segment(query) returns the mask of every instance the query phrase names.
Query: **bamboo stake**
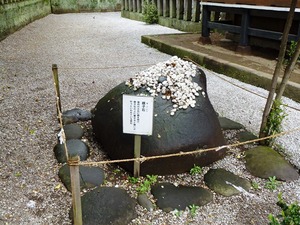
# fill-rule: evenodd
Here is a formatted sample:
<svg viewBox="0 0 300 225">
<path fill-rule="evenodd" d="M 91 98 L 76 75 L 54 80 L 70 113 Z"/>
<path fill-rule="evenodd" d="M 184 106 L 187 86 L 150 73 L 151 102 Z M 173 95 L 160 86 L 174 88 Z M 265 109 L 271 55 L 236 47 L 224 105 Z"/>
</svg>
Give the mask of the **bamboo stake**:
<svg viewBox="0 0 300 225">
<path fill-rule="evenodd" d="M 80 184 L 79 165 L 80 159 L 78 155 L 74 157 L 73 157 L 68 161 L 70 169 L 71 184 L 72 194 L 73 217 L 73 219 L 74 225 L 82 225 L 82 210 L 81 203 L 80 188 Z"/>
<path fill-rule="evenodd" d="M 58 73 L 58 69 L 57 64 L 52 64 L 52 69 L 54 81 L 55 89 L 56 87 L 56 92 L 58 100 L 57 107 L 58 111 L 57 109 L 57 115 L 59 115 L 59 110 L 60 112 L 62 111 L 60 94 L 59 82 Z"/>
</svg>

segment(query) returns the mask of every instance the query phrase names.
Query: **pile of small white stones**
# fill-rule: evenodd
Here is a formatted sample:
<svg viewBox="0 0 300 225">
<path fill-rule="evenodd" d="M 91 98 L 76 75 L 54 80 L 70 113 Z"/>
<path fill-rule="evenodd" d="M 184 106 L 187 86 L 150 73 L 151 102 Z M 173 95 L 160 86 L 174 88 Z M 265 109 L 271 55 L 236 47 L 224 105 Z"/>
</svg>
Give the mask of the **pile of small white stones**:
<svg viewBox="0 0 300 225">
<path fill-rule="evenodd" d="M 205 92 L 197 83 L 192 80 L 196 75 L 197 66 L 190 62 L 181 59 L 175 56 L 165 62 L 159 63 L 147 69 L 136 74 L 134 78 L 129 79 L 126 83 L 127 86 L 132 87 L 134 91 L 138 90 L 140 88 L 145 88 L 149 92 L 151 96 L 156 97 L 160 94 L 162 99 L 171 100 L 173 104 L 173 110 L 172 108 L 169 114 L 173 116 L 180 109 L 186 109 L 189 107 L 195 108 L 196 104 L 196 97 L 198 97 L 200 91 L 204 98 L 205 96 Z"/>
</svg>

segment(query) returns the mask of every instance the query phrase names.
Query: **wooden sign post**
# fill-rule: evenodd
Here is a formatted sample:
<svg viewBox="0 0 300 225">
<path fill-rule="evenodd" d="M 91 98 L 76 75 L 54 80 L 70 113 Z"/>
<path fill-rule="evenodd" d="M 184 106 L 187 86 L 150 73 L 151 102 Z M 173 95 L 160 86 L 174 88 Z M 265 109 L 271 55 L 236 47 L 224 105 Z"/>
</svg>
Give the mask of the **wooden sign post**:
<svg viewBox="0 0 300 225">
<path fill-rule="evenodd" d="M 135 134 L 134 141 L 134 158 L 140 158 L 141 154 L 141 135 L 152 135 L 153 125 L 153 97 L 143 96 L 123 95 L 123 133 L 131 134 Z M 134 163 L 134 176 L 139 178 L 140 174 L 140 161 L 136 160 Z"/>
</svg>

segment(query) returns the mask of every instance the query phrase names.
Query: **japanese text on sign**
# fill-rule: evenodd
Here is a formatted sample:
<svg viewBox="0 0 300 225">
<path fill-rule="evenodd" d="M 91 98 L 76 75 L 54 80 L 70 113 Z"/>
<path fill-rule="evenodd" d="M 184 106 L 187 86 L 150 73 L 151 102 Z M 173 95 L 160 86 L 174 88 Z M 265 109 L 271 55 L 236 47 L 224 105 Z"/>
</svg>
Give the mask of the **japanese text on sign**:
<svg viewBox="0 0 300 225">
<path fill-rule="evenodd" d="M 153 97 L 137 96 L 127 95 L 123 95 L 123 133 L 135 134 L 140 135 L 152 135 L 153 121 Z"/>
</svg>

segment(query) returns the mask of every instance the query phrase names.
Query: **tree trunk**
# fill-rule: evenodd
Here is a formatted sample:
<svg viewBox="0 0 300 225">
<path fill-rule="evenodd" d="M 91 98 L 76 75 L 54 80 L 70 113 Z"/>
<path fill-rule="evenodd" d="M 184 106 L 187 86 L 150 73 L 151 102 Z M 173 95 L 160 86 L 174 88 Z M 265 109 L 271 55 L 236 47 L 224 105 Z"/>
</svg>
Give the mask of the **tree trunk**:
<svg viewBox="0 0 300 225">
<path fill-rule="evenodd" d="M 280 100 L 284 92 L 286 85 L 288 82 L 292 72 L 294 69 L 300 54 L 300 41 L 298 40 L 296 49 L 294 53 L 293 54 L 292 58 L 287 67 L 285 70 L 283 78 L 280 85 L 279 90 L 276 96 L 276 99 L 279 100 Z"/>
<path fill-rule="evenodd" d="M 262 121 L 260 129 L 259 137 L 265 137 L 265 133 L 264 130 L 265 130 L 268 118 L 272 105 L 272 104 L 276 90 L 278 80 L 284 59 L 288 38 L 289 33 L 293 20 L 293 18 L 297 2 L 297 0 L 292 0 L 290 8 L 284 30 L 281 42 L 280 49 L 278 57 L 278 61 L 273 75 L 271 86 L 267 100 L 263 114 Z"/>
</svg>

